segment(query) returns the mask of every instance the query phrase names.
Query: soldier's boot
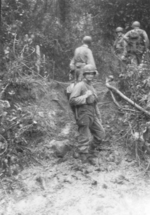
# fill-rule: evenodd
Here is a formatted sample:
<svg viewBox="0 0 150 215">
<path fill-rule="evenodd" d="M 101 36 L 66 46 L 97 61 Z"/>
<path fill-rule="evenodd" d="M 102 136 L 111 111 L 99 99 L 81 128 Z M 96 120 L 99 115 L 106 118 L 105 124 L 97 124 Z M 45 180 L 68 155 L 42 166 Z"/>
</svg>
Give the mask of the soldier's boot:
<svg viewBox="0 0 150 215">
<path fill-rule="evenodd" d="M 89 150 L 89 153 L 93 154 L 97 152 L 95 151 L 101 151 L 101 148 L 103 144 L 103 141 L 101 140 L 93 140 L 93 142 L 91 142 Z"/>
<path fill-rule="evenodd" d="M 81 158 L 82 163 L 88 163 L 95 166 L 96 165 L 96 161 L 95 157 L 92 156 L 94 155 L 88 154 L 83 154 L 82 153 Z"/>
</svg>

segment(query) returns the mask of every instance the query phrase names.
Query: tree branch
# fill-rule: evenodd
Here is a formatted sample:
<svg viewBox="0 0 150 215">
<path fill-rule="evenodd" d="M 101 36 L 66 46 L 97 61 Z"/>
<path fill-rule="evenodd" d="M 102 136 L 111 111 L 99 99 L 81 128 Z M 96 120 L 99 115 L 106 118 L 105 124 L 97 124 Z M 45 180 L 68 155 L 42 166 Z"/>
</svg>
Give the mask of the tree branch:
<svg viewBox="0 0 150 215">
<path fill-rule="evenodd" d="M 150 117 L 150 112 L 147 111 L 143 108 L 130 99 L 126 96 L 120 91 L 116 88 L 113 86 L 112 87 L 107 79 L 106 82 L 106 87 L 110 90 L 115 92 L 116 93 L 122 98 L 132 105 L 145 114 Z"/>
</svg>

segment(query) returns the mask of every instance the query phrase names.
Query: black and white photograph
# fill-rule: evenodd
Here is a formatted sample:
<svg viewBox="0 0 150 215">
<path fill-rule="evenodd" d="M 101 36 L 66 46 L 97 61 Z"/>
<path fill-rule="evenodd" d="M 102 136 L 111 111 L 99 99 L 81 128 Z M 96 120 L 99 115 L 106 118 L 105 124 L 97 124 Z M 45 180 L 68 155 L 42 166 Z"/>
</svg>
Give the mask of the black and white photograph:
<svg viewBox="0 0 150 215">
<path fill-rule="evenodd" d="M 150 39 L 150 0 L 0 0 L 0 215 L 150 215 Z"/>
</svg>

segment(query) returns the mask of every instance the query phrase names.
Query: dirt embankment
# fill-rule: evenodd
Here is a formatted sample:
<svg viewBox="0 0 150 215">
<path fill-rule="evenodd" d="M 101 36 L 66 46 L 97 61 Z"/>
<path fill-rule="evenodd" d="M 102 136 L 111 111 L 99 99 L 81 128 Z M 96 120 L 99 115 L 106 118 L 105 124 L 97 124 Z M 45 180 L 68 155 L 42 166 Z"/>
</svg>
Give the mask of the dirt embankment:
<svg viewBox="0 0 150 215">
<path fill-rule="evenodd" d="M 37 155 L 38 162 L 33 162 L 17 175 L 6 179 L 1 182 L 0 199 L 0 215 L 65 215 L 120 215 L 150 215 L 150 209 L 149 203 L 150 199 L 150 186 L 147 172 L 141 170 L 132 154 L 126 147 L 126 143 L 122 142 L 122 138 L 121 133 L 124 129 L 121 118 L 122 117 L 113 103 L 107 90 L 101 82 L 95 84 L 99 97 L 99 107 L 102 113 L 102 120 L 107 133 L 107 140 L 102 147 L 102 150 L 97 153 L 96 161 L 96 165 L 83 164 L 80 159 L 74 159 L 70 150 L 63 158 L 59 157 L 52 145 L 57 141 L 67 141 L 73 145 L 76 144 L 75 138 L 77 134 L 77 129 L 73 115 L 67 102 L 67 98 L 64 95 L 64 85 L 56 83 L 52 83 L 49 87 L 49 92 L 41 98 L 35 103 L 27 107 L 27 109 L 34 112 L 34 116 L 37 121 L 42 123 L 45 128 L 45 137 L 30 145 Z"/>
</svg>

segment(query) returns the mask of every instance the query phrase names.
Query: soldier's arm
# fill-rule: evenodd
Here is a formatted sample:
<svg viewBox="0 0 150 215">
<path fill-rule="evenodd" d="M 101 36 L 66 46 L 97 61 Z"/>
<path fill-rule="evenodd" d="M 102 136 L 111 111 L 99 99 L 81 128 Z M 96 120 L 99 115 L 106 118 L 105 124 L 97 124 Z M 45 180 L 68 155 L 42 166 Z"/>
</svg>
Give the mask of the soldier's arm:
<svg viewBox="0 0 150 215">
<path fill-rule="evenodd" d="M 123 51 L 122 56 L 126 56 L 127 52 L 127 43 L 124 39 L 123 42 Z"/>
<path fill-rule="evenodd" d="M 90 64 L 94 66 L 95 68 L 96 71 L 96 66 L 95 62 L 92 51 L 89 49 L 87 51 L 87 64 Z"/>
<path fill-rule="evenodd" d="M 71 105 L 75 106 L 79 105 L 86 104 L 86 100 L 87 96 L 86 95 L 82 95 L 82 91 L 84 90 L 83 82 L 80 82 L 76 84 L 70 96 L 70 100 L 69 101 Z"/>
<path fill-rule="evenodd" d="M 149 47 L 149 39 L 147 34 L 144 30 L 143 32 L 143 35 L 146 49 L 150 48 Z"/>
<path fill-rule="evenodd" d="M 126 45 L 129 41 L 130 31 L 126 33 L 123 37 L 123 39 L 126 43 Z"/>
<path fill-rule="evenodd" d="M 95 62 L 92 51 L 89 49 L 87 51 L 87 64 L 89 64 L 93 65 L 95 69 L 96 75 L 98 75 L 98 73 Z"/>
</svg>

